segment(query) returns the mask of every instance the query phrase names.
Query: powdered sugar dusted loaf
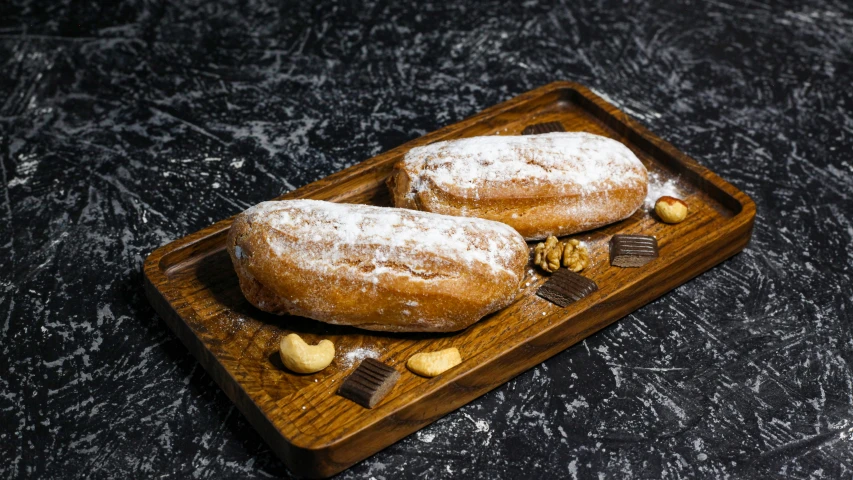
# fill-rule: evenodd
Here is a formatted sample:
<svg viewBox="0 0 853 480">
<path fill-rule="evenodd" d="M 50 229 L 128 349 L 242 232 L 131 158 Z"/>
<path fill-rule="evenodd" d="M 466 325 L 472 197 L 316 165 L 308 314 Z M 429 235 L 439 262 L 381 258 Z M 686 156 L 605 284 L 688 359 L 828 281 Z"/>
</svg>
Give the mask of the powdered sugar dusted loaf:
<svg viewBox="0 0 853 480">
<path fill-rule="evenodd" d="M 506 306 L 513 300 L 523 276 L 528 259 L 528 249 L 524 240 L 515 230 L 501 223 L 475 218 L 453 217 L 409 210 L 308 200 L 287 200 L 262 203 L 241 213 L 232 224 L 227 245 L 244 294 L 253 305 L 268 312 L 303 316 L 330 323 L 350 325 L 373 330 L 408 331 L 450 331 L 462 329 L 486 315 Z"/>
<path fill-rule="evenodd" d="M 599 227 L 629 217 L 643 202 L 647 188 L 647 170 L 633 152 L 621 143 L 606 137 L 582 132 L 556 132 L 539 135 L 513 136 L 486 136 L 439 142 L 411 149 L 396 165 L 388 183 L 396 206 L 451 215 L 487 218 L 505 223 L 513 227 L 529 240 L 568 234 Z"/>
</svg>

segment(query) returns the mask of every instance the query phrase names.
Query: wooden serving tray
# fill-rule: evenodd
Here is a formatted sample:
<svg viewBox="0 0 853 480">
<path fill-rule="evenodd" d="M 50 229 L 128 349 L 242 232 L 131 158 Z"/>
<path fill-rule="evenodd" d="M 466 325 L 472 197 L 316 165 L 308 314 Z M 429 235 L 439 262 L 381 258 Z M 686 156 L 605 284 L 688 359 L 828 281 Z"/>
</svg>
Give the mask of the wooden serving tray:
<svg viewBox="0 0 853 480">
<path fill-rule="evenodd" d="M 658 222 L 646 207 L 616 224 L 575 236 L 589 242 L 593 264 L 582 274 L 598 283 L 599 291 L 562 309 L 534 294 L 546 279 L 531 265 L 516 303 L 454 334 L 388 334 L 329 325 L 298 317 L 276 317 L 253 308 L 243 297 L 224 245 L 231 218 L 155 250 L 144 263 L 146 292 L 155 309 L 293 472 L 310 478 L 333 475 L 432 422 L 597 331 L 742 250 L 750 239 L 756 207 L 748 196 L 631 120 L 628 116 L 581 85 L 559 81 L 527 93 L 280 197 L 321 199 L 338 202 L 391 205 L 384 182 L 395 162 L 411 148 L 440 140 L 482 135 L 516 135 L 530 124 L 558 121 L 569 131 L 584 131 L 611 137 L 630 147 L 649 169 L 652 192 L 669 180 L 691 207 L 687 220 L 674 226 Z M 401 379 L 383 401 L 370 411 L 334 393 L 343 379 L 355 368 L 366 351 L 399 370 Z M 280 336 L 296 331 L 311 344 L 328 337 L 336 344 L 336 359 L 329 368 L 312 375 L 295 375 L 283 368 L 277 353 Z M 642 268 L 618 268 L 609 266 L 607 242 L 615 232 L 657 236 L 661 257 Z M 413 353 L 457 346 L 464 363 L 430 380 L 410 373 L 404 363 Z"/>
</svg>

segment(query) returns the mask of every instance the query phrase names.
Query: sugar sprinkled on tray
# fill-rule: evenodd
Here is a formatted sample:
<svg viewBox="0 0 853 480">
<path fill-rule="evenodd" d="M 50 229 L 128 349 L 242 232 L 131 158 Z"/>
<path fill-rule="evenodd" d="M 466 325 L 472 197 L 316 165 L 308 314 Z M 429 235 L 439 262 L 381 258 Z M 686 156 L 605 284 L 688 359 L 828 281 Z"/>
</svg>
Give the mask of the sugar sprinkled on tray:
<svg viewBox="0 0 853 480">
<path fill-rule="evenodd" d="M 348 368 L 357 363 L 367 358 L 371 358 L 376 359 L 380 357 L 380 352 L 366 347 L 360 347 L 345 353 L 342 357 L 343 359 L 341 363 Z"/>
<path fill-rule="evenodd" d="M 681 188 L 677 179 L 672 178 L 666 179 L 658 172 L 649 171 L 648 180 L 648 192 L 643 205 L 648 209 L 653 209 L 656 201 L 663 196 L 668 196 L 683 199 L 685 195 Z"/>
</svg>

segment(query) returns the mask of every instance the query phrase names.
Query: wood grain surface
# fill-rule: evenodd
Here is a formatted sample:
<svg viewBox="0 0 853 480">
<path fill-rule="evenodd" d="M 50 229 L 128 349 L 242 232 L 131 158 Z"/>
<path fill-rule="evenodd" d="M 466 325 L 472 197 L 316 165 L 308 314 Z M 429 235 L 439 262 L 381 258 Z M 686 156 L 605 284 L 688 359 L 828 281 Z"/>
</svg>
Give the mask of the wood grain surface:
<svg viewBox="0 0 853 480">
<path fill-rule="evenodd" d="M 449 334 L 388 334 L 324 324 L 299 317 L 276 317 L 253 308 L 243 297 L 224 245 L 230 218 L 153 251 L 144 264 L 147 295 L 156 310 L 294 473 L 310 477 L 330 476 L 363 459 L 459 407 L 588 336 L 743 249 L 750 239 L 756 207 L 749 197 L 651 133 L 583 86 L 559 81 L 527 93 L 280 197 L 323 199 L 337 202 L 391 205 L 384 182 L 393 164 L 411 148 L 439 140 L 482 135 L 517 135 L 530 124 L 558 121 L 569 131 L 584 131 L 614 138 L 632 149 L 658 181 L 673 180 L 690 206 L 690 214 L 684 222 L 669 226 L 658 221 L 645 207 L 626 220 L 574 236 L 589 243 L 592 263 L 582 274 L 598 283 L 599 290 L 562 309 L 534 294 L 545 279 L 531 264 L 516 302 L 460 332 Z M 391 393 L 371 410 L 334 394 L 343 379 L 359 364 L 345 359 L 357 349 L 368 349 L 402 374 Z M 315 375 L 290 374 L 281 364 L 277 352 L 280 337 L 295 332 L 312 344 L 326 337 L 335 343 L 337 354 L 331 366 Z M 607 242 L 616 233 L 653 235 L 658 239 L 660 257 L 642 268 L 618 268 L 609 266 Z M 406 361 L 413 353 L 458 347 L 464 362 L 434 379 L 418 377 L 405 369 Z"/>
</svg>

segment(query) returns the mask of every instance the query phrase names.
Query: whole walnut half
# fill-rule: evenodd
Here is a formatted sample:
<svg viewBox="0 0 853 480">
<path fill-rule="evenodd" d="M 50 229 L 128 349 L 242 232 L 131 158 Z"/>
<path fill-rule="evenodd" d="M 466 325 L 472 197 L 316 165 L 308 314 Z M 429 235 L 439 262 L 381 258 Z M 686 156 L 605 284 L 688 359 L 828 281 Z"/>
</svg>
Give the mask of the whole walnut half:
<svg viewBox="0 0 853 480">
<path fill-rule="evenodd" d="M 555 236 L 549 236 L 544 243 L 537 244 L 534 249 L 535 258 L 534 263 L 547 272 L 552 273 L 557 270 L 561 265 L 576 273 L 581 271 L 590 265 L 589 249 L 576 239 L 572 239 L 565 243 L 559 242 Z"/>
<path fill-rule="evenodd" d="M 544 243 L 537 244 L 534 249 L 534 263 L 547 272 L 553 272 L 559 269 L 563 250 L 564 244 L 560 242 L 553 236 L 549 236 Z"/>
<path fill-rule="evenodd" d="M 571 239 L 564 247 L 563 251 L 562 262 L 563 266 L 576 273 L 581 271 L 590 264 L 589 251 L 586 246 L 581 245 L 577 239 Z"/>
</svg>

